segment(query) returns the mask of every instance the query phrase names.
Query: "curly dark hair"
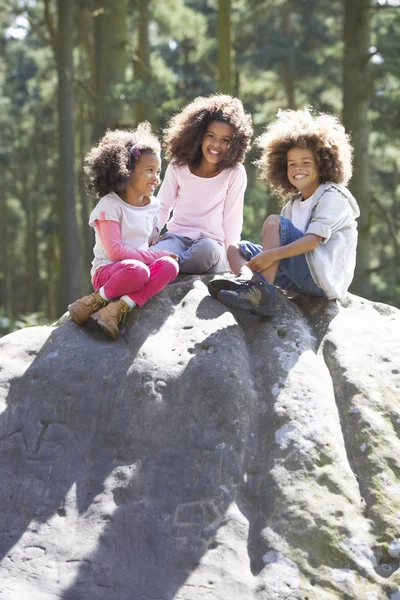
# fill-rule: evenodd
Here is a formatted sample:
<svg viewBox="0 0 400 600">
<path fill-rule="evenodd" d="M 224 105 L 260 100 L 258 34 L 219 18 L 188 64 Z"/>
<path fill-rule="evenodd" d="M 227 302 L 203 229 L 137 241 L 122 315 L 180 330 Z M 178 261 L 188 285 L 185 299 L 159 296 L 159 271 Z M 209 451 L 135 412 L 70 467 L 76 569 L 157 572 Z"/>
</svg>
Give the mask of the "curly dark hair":
<svg viewBox="0 0 400 600">
<path fill-rule="evenodd" d="M 201 145 L 208 125 L 213 121 L 220 121 L 231 125 L 233 129 L 232 140 L 225 155 L 218 165 L 219 169 L 229 168 L 244 161 L 245 154 L 250 148 L 250 140 L 253 132 L 251 116 L 245 112 L 241 101 L 228 95 L 219 94 L 207 97 L 198 97 L 170 119 L 164 132 L 164 142 L 167 158 L 175 160 L 179 166 L 187 165 L 194 168 L 200 164 L 202 157 Z"/>
<path fill-rule="evenodd" d="M 93 189 L 99 198 L 113 191 L 117 193 L 124 192 L 131 177 L 137 162 L 142 154 L 161 154 L 161 143 L 151 131 L 150 123 L 144 122 L 139 124 L 136 130 L 108 130 L 96 146 L 91 149 L 86 156 L 84 170 L 89 177 L 89 189 Z"/>
<path fill-rule="evenodd" d="M 297 110 L 278 110 L 277 118 L 257 140 L 257 144 L 263 149 L 260 159 L 255 163 L 259 169 L 261 179 L 265 180 L 274 192 L 287 197 L 298 190 L 290 184 L 287 175 L 287 153 L 291 148 L 298 147 L 310 149 L 314 154 L 319 170 L 320 184 L 329 181 L 346 185 L 352 174 L 352 154 L 353 150 L 349 136 L 337 118 L 333 115 L 315 112 L 311 107 L 309 109 Z"/>
</svg>

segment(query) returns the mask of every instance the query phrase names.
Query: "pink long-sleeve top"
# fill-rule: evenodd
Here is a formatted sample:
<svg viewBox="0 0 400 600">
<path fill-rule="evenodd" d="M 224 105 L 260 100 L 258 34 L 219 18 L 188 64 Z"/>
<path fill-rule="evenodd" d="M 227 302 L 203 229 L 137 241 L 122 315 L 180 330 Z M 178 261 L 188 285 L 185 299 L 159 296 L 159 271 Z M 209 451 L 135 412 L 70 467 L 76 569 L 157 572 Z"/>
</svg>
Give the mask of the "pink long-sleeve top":
<svg viewBox="0 0 400 600">
<path fill-rule="evenodd" d="M 244 195 L 247 183 L 247 178 L 244 166 L 239 164 L 232 168 L 225 169 L 213 178 L 203 178 L 192 174 L 188 166 L 177 167 L 173 160 L 167 167 L 166 174 L 157 197 L 160 203 L 160 209 L 157 221 L 157 226 L 160 231 L 167 221 L 167 230 L 174 234 L 187 237 L 191 239 L 210 238 L 220 242 L 227 248 L 231 244 L 239 243 L 243 220 L 243 209 Z M 173 217 L 168 221 L 169 215 L 173 209 Z"/>
</svg>

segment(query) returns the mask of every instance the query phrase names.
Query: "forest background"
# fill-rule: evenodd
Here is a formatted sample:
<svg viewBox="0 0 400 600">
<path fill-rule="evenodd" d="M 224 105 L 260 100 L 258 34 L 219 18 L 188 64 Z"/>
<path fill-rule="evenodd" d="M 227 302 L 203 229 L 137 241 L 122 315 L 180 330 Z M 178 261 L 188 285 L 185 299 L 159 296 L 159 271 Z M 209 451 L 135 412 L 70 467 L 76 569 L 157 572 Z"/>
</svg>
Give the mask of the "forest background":
<svg viewBox="0 0 400 600">
<path fill-rule="evenodd" d="M 400 0 L 36 0 L 0 0 L 0 335 L 26 325 L 53 321 L 65 311 L 68 302 L 90 291 L 89 273 L 94 237 L 86 222 L 95 201 L 87 191 L 82 166 L 84 155 L 107 128 L 132 127 L 147 118 L 160 135 L 169 117 L 195 97 L 222 91 L 240 97 L 247 111 L 252 113 L 256 137 L 274 118 L 279 108 L 300 108 L 310 105 L 318 110 L 337 114 L 352 137 L 354 148 L 354 173 L 350 186 L 361 208 L 356 276 L 350 291 L 370 299 L 399 306 L 400 190 L 399 176 L 400 156 Z M 243 238 L 260 241 L 262 223 L 267 214 L 279 210 L 279 202 L 258 179 L 253 163 L 259 154 L 254 144 L 245 162 L 249 180 L 245 200 Z"/>
</svg>

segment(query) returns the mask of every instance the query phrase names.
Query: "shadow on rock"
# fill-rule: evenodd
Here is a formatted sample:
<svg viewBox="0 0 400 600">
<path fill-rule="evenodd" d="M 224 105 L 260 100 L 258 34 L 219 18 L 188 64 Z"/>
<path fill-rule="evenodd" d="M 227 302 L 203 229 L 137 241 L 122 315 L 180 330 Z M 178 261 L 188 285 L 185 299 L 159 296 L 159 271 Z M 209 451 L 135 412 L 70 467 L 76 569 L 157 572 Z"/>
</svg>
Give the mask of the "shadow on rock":
<svg viewBox="0 0 400 600">
<path fill-rule="evenodd" d="M 10 599 L 13 591 L 13 576 L 28 586 L 41 579 L 44 591 L 64 600 L 173 598 L 211 544 L 234 497 L 234 491 L 241 479 L 250 424 L 245 386 L 235 363 L 234 344 L 244 344 L 238 325 L 219 326 L 210 314 L 209 332 L 190 326 L 198 293 L 204 294 L 203 284 L 193 292 L 191 282 L 177 282 L 147 304 L 136 316 L 132 313 L 116 343 L 107 340 L 99 332 L 67 322 L 56 329 L 42 328 L 21 331 L 1 340 L 6 357 L 3 372 L 11 365 L 13 371 L 0 424 L 2 499 L 1 526 L 1 551 L 10 580 Z"/>
</svg>

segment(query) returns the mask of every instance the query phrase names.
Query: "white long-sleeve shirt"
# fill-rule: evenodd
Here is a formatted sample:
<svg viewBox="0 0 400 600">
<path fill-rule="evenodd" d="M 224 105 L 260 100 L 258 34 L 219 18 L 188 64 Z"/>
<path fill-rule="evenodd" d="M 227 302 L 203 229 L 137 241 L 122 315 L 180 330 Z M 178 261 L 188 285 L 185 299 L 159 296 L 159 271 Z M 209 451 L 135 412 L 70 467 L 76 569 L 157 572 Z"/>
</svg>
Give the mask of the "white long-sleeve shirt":
<svg viewBox="0 0 400 600">
<path fill-rule="evenodd" d="M 192 239 L 210 238 L 220 242 L 226 247 L 239 242 L 243 220 L 243 209 L 244 195 L 247 184 L 247 178 L 244 166 L 239 164 L 232 168 L 225 169 L 213 178 L 203 178 L 192 174 L 188 166 L 177 167 L 173 160 L 167 167 L 165 176 L 157 197 L 161 205 L 157 225 L 160 231 L 167 221 L 167 228 L 169 232 Z M 173 209 L 173 217 L 168 221 L 169 215 Z"/>
</svg>

